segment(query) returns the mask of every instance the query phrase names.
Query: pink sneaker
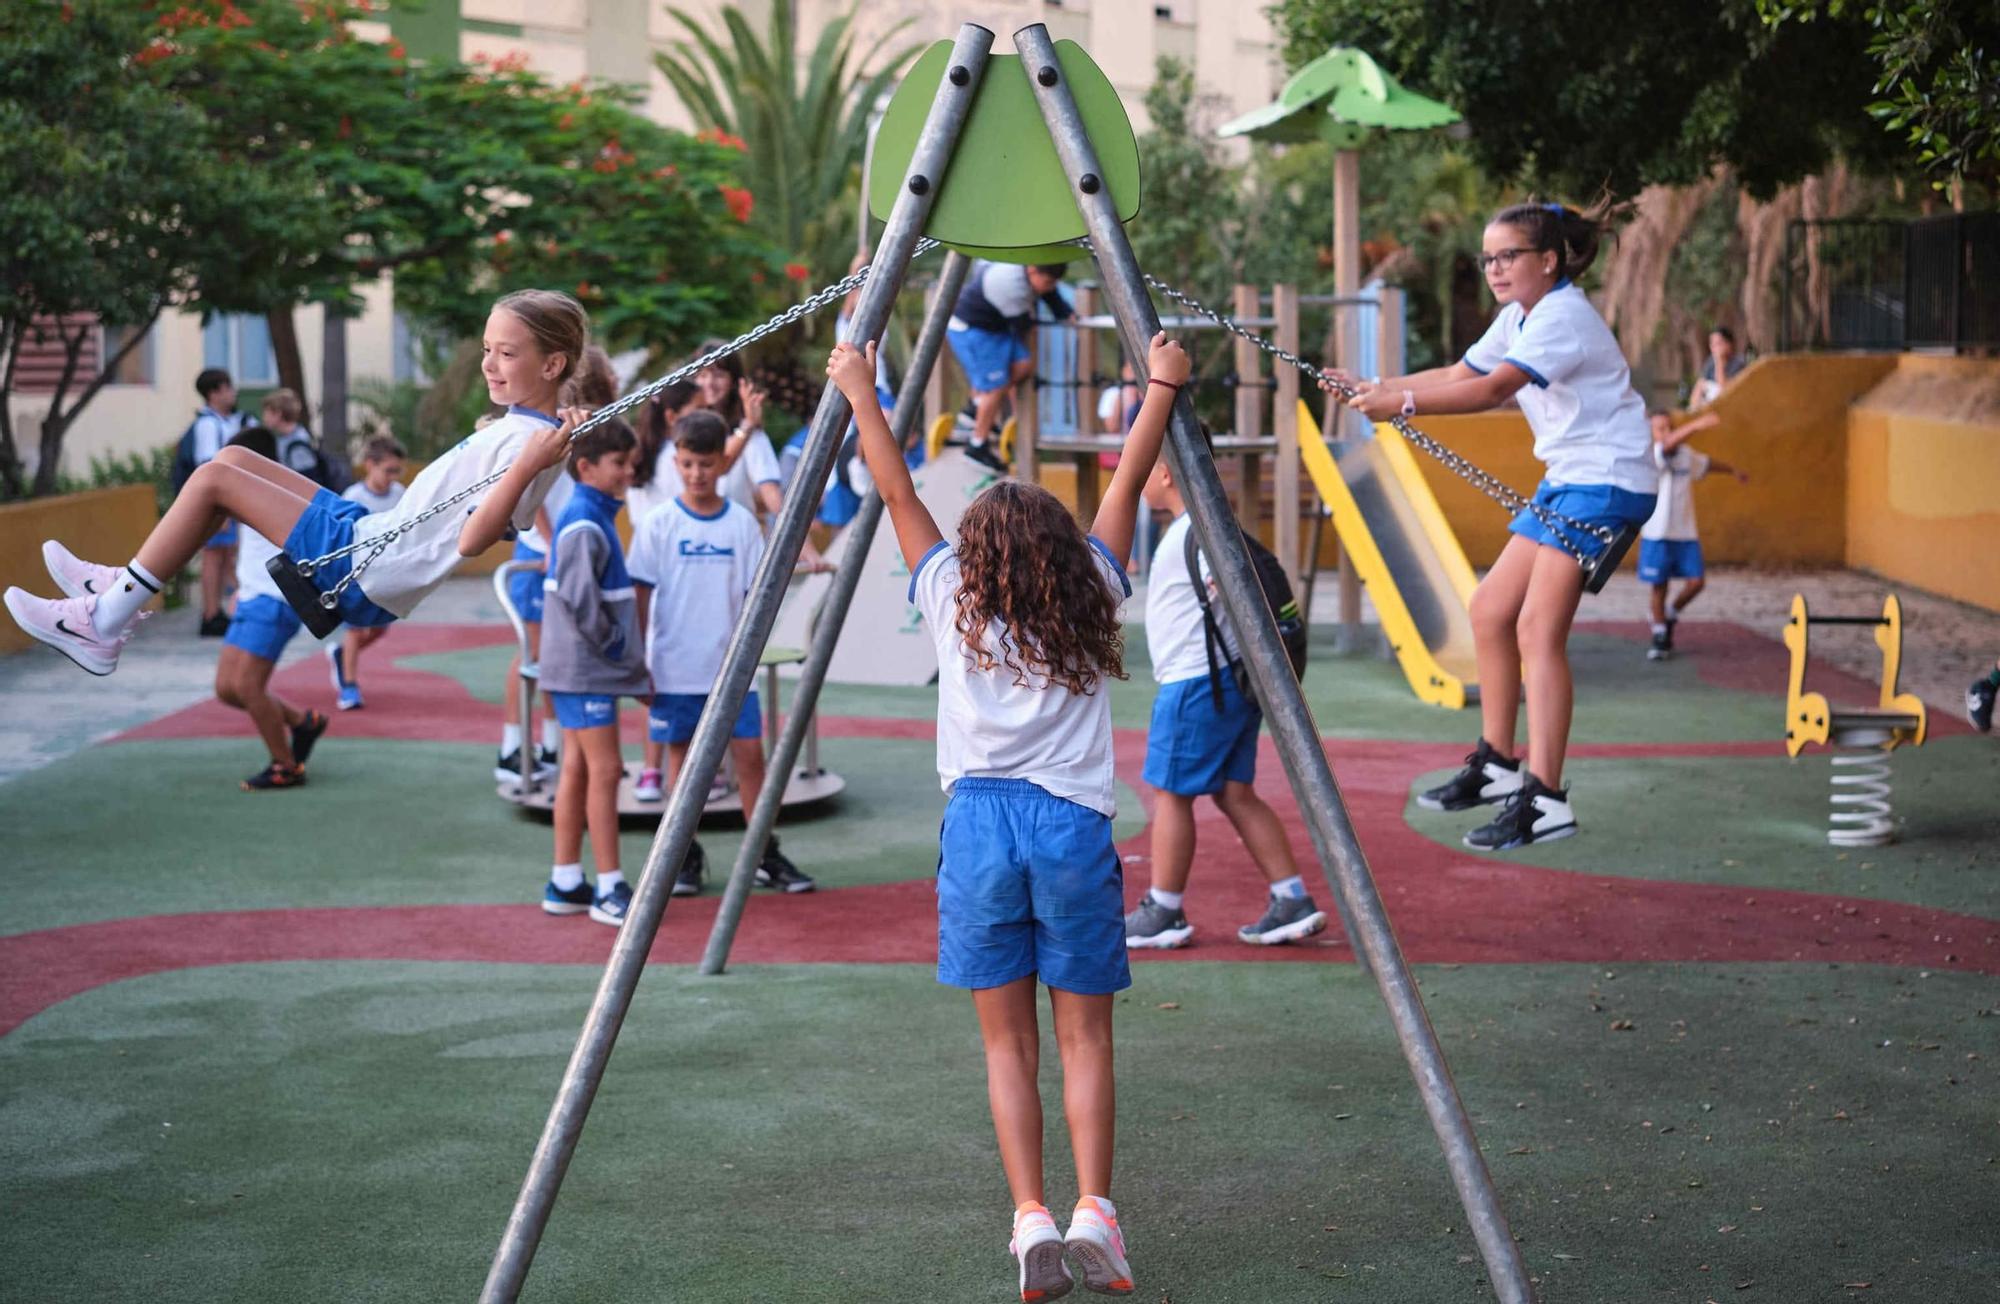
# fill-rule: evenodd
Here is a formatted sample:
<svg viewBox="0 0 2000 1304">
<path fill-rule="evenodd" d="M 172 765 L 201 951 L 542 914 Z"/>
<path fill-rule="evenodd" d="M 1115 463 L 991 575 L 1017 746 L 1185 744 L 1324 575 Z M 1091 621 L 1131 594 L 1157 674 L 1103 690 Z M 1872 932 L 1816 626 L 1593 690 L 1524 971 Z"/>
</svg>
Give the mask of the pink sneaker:
<svg viewBox="0 0 2000 1304">
<path fill-rule="evenodd" d="M 116 669 L 119 656 L 130 631 L 118 638 L 107 640 L 96 635 L 93 614 L 98 599 L 94 596 L 60 599 L 43 599 L 15 586 L 5 591 L 4 603 L 22 630 L 66 656 L 91 674 L 101 676 L 109 675 Z"/>
<path fill-rule="evenodd" d="M 62 590 L 71 598 L 80 598 L 105 592 L 121 580 L 121 568 L 98 565 L 78 558 L 59 542 L 47 539 L 41 547 L 47 571 Z"/>
<path fill-rule="evenodd" d="M 1096 1197 L 1085 1197 L 1077 1203 L 1066 1239 L 1067 1248 L 1083 1267 L 1085 1288 L 1097 1293 L 1129 1296 L 1135 1288 L 1120 1228 L 1110 1202 Z"/>
<path fill-rule="evenodd" d="M 1020 1297 L 1025 1304 L 1056 1299 L 1068 1294 L 1073 1287 L 1074 1279 L 1064 1259 L 1064 1241 L 1046 1207 L 1036 1204 L 1017 1210 L 1014 1216 L 1014 1228 L 1009 1250 L 1019 1262 Z"/>
</svg>

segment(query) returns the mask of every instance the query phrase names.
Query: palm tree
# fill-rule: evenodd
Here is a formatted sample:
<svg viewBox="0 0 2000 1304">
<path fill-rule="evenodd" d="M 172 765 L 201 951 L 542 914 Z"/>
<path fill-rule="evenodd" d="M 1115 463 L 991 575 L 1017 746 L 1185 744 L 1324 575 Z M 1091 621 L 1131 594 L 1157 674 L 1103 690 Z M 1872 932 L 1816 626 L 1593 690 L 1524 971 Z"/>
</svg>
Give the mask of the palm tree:
<svg viewBox="0 0 2000 1304">
<path fill-rule="evenodd" d="M 725 6 L 720 13 L 728 44 L 681 9 L 669 7 L 669 14 L 688 35 L 654 58 L 664 77 L 701 130 L 737 138 L 746 150 L 746 179 L 754 199 L 750 223 L 809 271 L 812 284 L 829 282 L 845 272 L 852 245 L 856 192 L 871 110 L 922 47 L 913 43 L 886 55 L 884 49 L 909 23 L 897 23 L 856 58 L 853 22 L 859 1 L 825 27 L 803 63 L 796 56 L 797 25 L 792 0 L 773 0 L 767 32 L 760 38 L 737 7 Z"/>
</svg>

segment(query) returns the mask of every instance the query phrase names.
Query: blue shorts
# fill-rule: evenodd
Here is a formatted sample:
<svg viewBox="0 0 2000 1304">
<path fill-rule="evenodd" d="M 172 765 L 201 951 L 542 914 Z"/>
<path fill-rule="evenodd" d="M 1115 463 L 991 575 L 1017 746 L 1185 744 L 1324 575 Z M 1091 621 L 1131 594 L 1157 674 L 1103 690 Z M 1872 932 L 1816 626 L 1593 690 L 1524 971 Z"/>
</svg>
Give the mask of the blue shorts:
<svg viewBox="0 0 2000 1304">
<path fill-rule="evenodd" d="M 948 330 L 947 339 L 965 374 L 972 392 L 982 394 L 1006 388 L 1009 383 L 1013 364 L 1030 357 L 1025 341 L 1008 331 L 994 332 L 967 327 Z"/>
<path fill-rule="evenodd" d="M 545 693 L 559 724 L 563 729 L 584 729 L 615 725 L 617 720 L 617 702 L 614 696 L 607 694 L 549 691 Z"/>
<path fill-rule="evenodd" d="M 283 551 L 296 561 L 314 558 L 353 542 L 355 523 L 369 512 L 366 507 L 321 487 L 284 541 Z M 358 582 L 342 591 L 337 611 L 344 623 L 363 627 L 388 625 L 398 618 L 368 599 Z M 329 591 L 352 570 L 353 554 L 346 554 L 328 563 L 313 573 L 312 582 L 322 593 Z"/>
<path fill-rule="evenodd" d="M 239 528 L 237 520 L 229 519 L 226 524 L 203 544 L 204 549 L 232 548 L 239 544 Z"/>
<path fill-rule="evenodd" d="M 692 739 L 702 712 L 709 698 L 709 694 L 668 694 L 654 693 L 649 712 L 649 738 L 656 743 L 681 744 Z M 753 689 L 747 694 L 730 736 L 736 739 L 756 739 L 763 731 L 758 693 Z"/>
<path fill-rule="evenodd" d="M 1049 987 L 1089 996 L 1119 991 L 1131 985 L 1124 935 L 1122 865 L 1113 843 L 1110 817 L 1018 779 L 964 778 L 956 782 L 943 819 L 937 888 L 940 926 L 939 982 L 969 989 L 995 988 L 1033 974 Z"/>
<path fill-rule="evenodd" d="M 1706 574 L 1700 540 L 1655 540 L 1641 539 L 1639 545 L 1638 578 L 1647 584 L 1663 584 L 1673 578 L 1700 579 Z"/>
<path fill-rule="evenodd" d="M 1573 520 L 1614 529 L 1624 525 L 1640 526 L 1651 516 L 1657 496 L 1637 493 L 1609 485 L 1562 485 L 1545 479 L 1538 487 L 1532 501 L 1546 509 Z M 1560 548 L 1565 546 L 1552 529 L 1525 507 L 1511 521 L 1509 531 L 1541 544 Z M 1575 550 L 1594 557 L 1606 544 L 1595 536 L 1559 522 L 1558 526 Z"/>
<path fill-rule="evenodd" d="M 1143 777 L 1153 787 L 1176 795 L 1191 796 L 1219 793 L 1226 782 L 1252 783 L 1254 778 L 1261 713 L 1254 700 L 1246 700 L 1235 683 L 1234 676 L 1226 667 L 1218 677 L 1222 688 L 1222 705 L 1218 711 L 1208 675 L 1160 685 L 1153 707 Z"/>
<path fill-rule="evenodd" d="M 509 573 L 507 587 L 509 599 L 521 621 L 531 624 L 539 624 L 543 618 L 546 572 L 541 570 L 516 570 Z M 512 554 L 514 560 L 546 564 L 546 555 L 516 539 Z"/>
<path fill-rule="evenodd" d="M 260 659 L 275 663 L 292 637 L 302 628 L 301 617 L 282 599 L 263 594 L 238 600 L 235 613 L 224 636 L 225 645 L 239 648 Z"/>
</svg>

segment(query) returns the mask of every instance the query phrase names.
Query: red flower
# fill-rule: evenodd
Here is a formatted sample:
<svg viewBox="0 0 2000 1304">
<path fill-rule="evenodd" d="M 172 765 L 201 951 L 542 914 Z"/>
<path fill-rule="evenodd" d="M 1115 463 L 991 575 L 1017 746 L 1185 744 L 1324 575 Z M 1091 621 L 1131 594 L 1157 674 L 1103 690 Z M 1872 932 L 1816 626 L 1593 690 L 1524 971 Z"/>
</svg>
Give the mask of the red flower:
<svg viewBox="0 0 2000 1304">
<path fill-rule="evenodd" d="M 406 59 L 406 49 L 400 40 L 392 37 L 387 44 L 387 49 L 391 58 L 398 61 Z"/>
<path fill-rule="evenodd" d="M 727 208 L 739 223 L 748 223 L 753 209 L 754 198 L 751 192 L 745 189 L 724 184 L 718 187 Z"/>
<path fill-rule="evenodd" d="M 808 266 L 795 262 L 788 262 L 784 268 L 785 275 L 791 280 L 803 283 L 810 274 Z"/>
</svg>

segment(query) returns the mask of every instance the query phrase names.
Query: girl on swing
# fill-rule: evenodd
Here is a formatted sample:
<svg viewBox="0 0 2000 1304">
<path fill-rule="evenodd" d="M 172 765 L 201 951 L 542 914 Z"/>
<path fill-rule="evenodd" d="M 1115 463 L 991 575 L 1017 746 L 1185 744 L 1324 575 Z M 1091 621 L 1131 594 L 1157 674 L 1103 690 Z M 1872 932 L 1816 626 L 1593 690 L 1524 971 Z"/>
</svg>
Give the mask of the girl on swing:
<svg viewBox="0 0 2000 1304">
<path fill-rule="evenodd" d="M 21 629 L 98 676 L 111 674 L 146 602 L 180 571 L 225 519 L 236 518 L 282 546 L 294 560 L 312 559 L 345 544 L 374 540 L 504 467 L 506 473 L 481 499 L 461 512 L 440 513 L 402 534 L 340 595 L 338 614 L 349 626 L 381 626 L 410 614 L 464 558 L 479 554 L 514 531 L 529 528 L 566 455 L 572 430 L 588 414 L 576 408 L 556 414 L 558 394 L 587 343 L 588 317 L 578 301 L 560 292 L 524 289 L 498 299 L 483 330 L 483 373 L 490 399 L 507 412 L 428 465 L 392 510 L 373 515 L 284 466 L 242 448 L 230 448 L 196 471 L 133 559 L 122 568 L 84 562 L 53 539 L 43 543 L 44 562 L 67 598 L 50 600 L 10 586 L 4 603 Z M 316 570 L 311 579 L 324 593 L 351 571 L 352 553 Z"/>
<path fill-rule="evenodd" d="M 1613 335 L 1575 281 L 1596 257 L 1599 223 L 1558 203 L 1512 205 L 1486 226 L 1479 264 L 1501 309 L 1487 331 L 1456 364 L 1407 376 L 1361 381 L 1338 371 L 1331 375 L 1356 391 L 1344 402 L 1372 420 L 1483 411 L 1516 397 L 1535 435 L 1534 454 L 1547 468 L 1533 501 L 1556 518 L 1553 527 L 1527 509 L 1512 519 L 1510 540 L 1469 601 L 1480 687 L 1482 735 L 1459 774 L 1418 796 L 1421 807 L 1449 812 L 1499 803 L 1499 815 L 1463 836 L 1468 848 L 1497 851 L 1570 836 L 1579 829 L 1562 778 L 1574 697 L 1565 644 L 1585 582 L 1575 553 L 1594 556 L 1604 544 L 1561 518 L 1612 528 L 1643 523 L 1652 514 L 1657 486 L 1647 415 Z M 1529 704 L 1526 767 L 1516 752 L 1516 724 L 1524 670 Z"/>
</svg>

